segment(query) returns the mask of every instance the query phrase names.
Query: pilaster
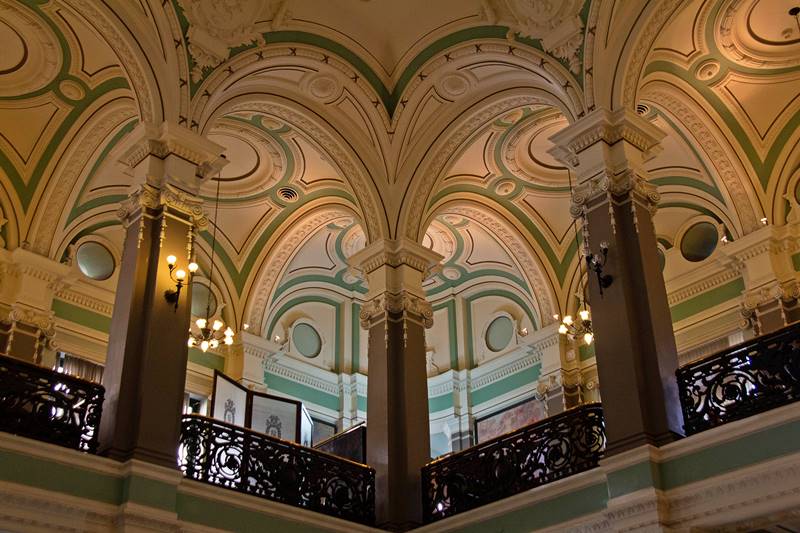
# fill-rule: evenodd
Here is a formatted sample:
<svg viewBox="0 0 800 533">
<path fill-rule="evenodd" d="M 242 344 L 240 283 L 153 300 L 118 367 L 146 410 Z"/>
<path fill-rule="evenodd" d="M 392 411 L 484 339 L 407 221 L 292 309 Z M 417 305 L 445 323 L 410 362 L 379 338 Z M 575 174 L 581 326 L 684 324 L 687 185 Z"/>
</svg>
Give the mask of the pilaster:
<svg viewBox="0 0 800 533">
<path fill-rule="evenodd" d="M 729 268 L 741 274 L 745 287 L 742 297 L 741 310 L 744 328 L 750 328 L 755 335 L 762 335 L 776 330 L 800 319 L 800 276 L 795 272 L 792 257 L 800 248 L 800 224 L 795 222 L 784 226 L 766 226 L 741 238 L 726 244 L 720 248 L 721 261 Z"/>
<path fill-rule="evenodd" d="M 56 348 L 54 314 L 52 310 L 53 298 L 57 292 L 68 287 L 77 280 L 78 274 L 74 269 L 32 252 L 24 248 L 18 248 L 11 252 L 0 249 L 0 352 L 25 360 L 39 364 L 52 364 L 53 355 Z"/>
</svg>

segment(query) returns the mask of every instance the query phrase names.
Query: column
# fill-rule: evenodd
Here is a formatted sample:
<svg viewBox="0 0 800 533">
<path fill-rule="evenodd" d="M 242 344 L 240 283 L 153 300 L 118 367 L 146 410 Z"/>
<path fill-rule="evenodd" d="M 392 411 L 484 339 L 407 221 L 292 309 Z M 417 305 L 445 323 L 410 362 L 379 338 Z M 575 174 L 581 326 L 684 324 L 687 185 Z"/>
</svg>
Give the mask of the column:
<svg viewBox="0 0 800 533">
<path fill-rule="evenodd" d="M 720 254 L 727 267 L 737 270 L 742 276 L 745 287 L 743 294 L 741 311 L 744 319 L 744 326 L 751 329 L 754 335 L 762 335 L 772 332 L 800 319 L 800 282 L 794 268 L 792 255 L 796 252 L 800 238 L 800 226 L 793 216 L 786 226 L 765 226 L 760 229 L 721 247 Z"/>
<path fill-rule="evenodd" d="M 177 257 L 177 267 L 188 273 L 188 264 L 194 260 L 194 244 L 198 230 L 205 228 L 207 223 L 198 194 L 200 185 L 220 167 L 222 148 L 185 128 L 171 124 L 154 125 L 142 123 L 130 134 L 124 147 L 122 161 L 132 169 L 134 190 L 118 211 L 126 232 L 110 331 L 107 361 L 103 381 L 106 391 L 100 430 L 100 452 L 120 461 L 136 459 L 175 468 L 188 355 L 187 336 L 190 321 L 191 291 L 189 284 L 184 284 L 176 304 L 167 300 L 166 291 L 177 289 L 168 269 L 167 256 Z"/>
<path fill-rule="evenodd" d="M 597 254 L 602 265 L 601 243 L 607 244 L 607 258 L 601 272 L 605 282 L 602 288 L 598 274 L 589 270 L 589 295 L 596 342 L 595 347 L 608 442 L 606 451 L 609 455 L 646 444 L 661 446 L 682 434 L 682 419 L 676 382 L 677 356 L 663 276 L 658 262 L 656 238 L 652 218 L 659 196 L 654 185 L 649 183 L 644 164 L 665 134 L 630 110 L 598 109 L 550 138 L 556 146 L 551 153 L 573 169 L 576 183 L 572 196 L 572 215 L 582 218 L 585 243 L 589 253 Z"/>
<path fill-rule="evenodd" d="M 52 305 L 55 294 L 75 282 L 79 274 L 74 269 L 20 247 L 12 251 L 0 250 L 0 353 L 33 363 L 51 367 L 55 361 L 55 326 Z"/>
<path fill-rule="evenodd" d="M 368 301 L 362 308 L 360 315 L 362 326 L 369 331 L 368 347 L 369 367 L 367 398 L 367 463 L 376 469 L 376 520 L 379 527 L 394 530 L 407 530 L 422 523 L 420 469 L 430 459 L 430 445 L 424 328 L 431 327 L 433 314 L 431 306 L 425 299 L 422 284 L 429 270 L 442 259 L 440 255 L 407 239 L 393 241 L 383 240 L 374 243 L 350 258 L 349 263 L 362 272 L 369 284 Z"/>
</svg>

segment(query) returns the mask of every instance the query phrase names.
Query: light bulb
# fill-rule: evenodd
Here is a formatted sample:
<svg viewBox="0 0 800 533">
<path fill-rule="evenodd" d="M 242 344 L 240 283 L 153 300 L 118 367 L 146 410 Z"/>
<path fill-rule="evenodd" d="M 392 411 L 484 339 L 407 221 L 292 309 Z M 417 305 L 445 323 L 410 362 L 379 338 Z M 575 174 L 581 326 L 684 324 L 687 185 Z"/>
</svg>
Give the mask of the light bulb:
<svg viewBox="0 0 800 533">
<path fill-rule="evenodd" d="M 175 265 L 177 260 L 176 256 L 172 255 L 168 255 L 170 256 L 167 256 L 166 260 L 169 266 L 173 266 Z"/>
<path fill-rule="evenodd" d="M 175 278 L 179 281 L 183 281 L 186 277 L 186 273 L 187 272 L 182 269 L 178 269 L 175 273 Z"/>
<path fill-rule="evenodd" d="M 561 334 L 567 334 L 568 330 L 567 326 L 565 324 L 561 324 L 558 329 L 558 332 Z"/>
<path fill-rule="evenodd" d="M 216 349 L 219 345 L 219 341 L 216 339 L 212 339 L 210 342 L 210 346 L 212 349 Z"/>
<path fill-rule="evenodd" d="M 226 338 L 225 336 L 224 343 L 227 345 L 232 345 L 234 342 L 234 340 L 232 336 L 227 336 Z"/>
<path fill-rule="evenodd" d="M 573 323 L 573 319 L 571 315 L 567 315 L 563 317 L 563 323 L 567 325 L 571 325 Z"/>
<path fill-rule="evenodd" d="M 198 269 L 199 268 L 196 262 L 190 262 L 188 266 L 188 270 L 192 273 L 195 273 Z"/>
<path fill-rule="evenodd" d="M 213 331 L 218 331 L 224 325 L 219 319 L 213 321 L 212 327 Z"/>
<path fill-rule="evenodd" d="M 281 336 L 275 335 L 274 340 L 276 342 L 280 342 L 281 338 L 279 337 Z"/>
<path fill-rule="evenodd" d="M 227 337 L 232 337 L 234 336 L 234 332 L 230 326 L 229 327 L 228 326 L 224 332 L 224 335 Z"/>
<path fill-rule="evenodd" d="M 196 324 L 199 329 L 203 329 L 206 327 L 207 323 L 206 319 L 202 318 L 198 318 L 196 321 Z"/>
<path fill-rule="evenodd" d="M 245 331 L 249 329 L 249 324 L 245 323 L 243 324 L 243 328 Z"/>
<path fill-rule="evenodd" d="M 584 341 L 587 345 L 591 345 L 591 344 L 593 341 L 593 334 L 590 332 L 586 332 L 583 337 Z"/>
<path fill-rule="evenodd" d="M 188 347 L 194 347 L 196 343 L 195 339 L 193 337 L 189 337 L 187 343 Z"/>
<path fill-rule="evenodd" d="M 585 309 L 583 309 L 579 311 L 579 314 L 582 321 L 585 321 L 589 320 L 589 311 Z"/>
<path fill-rule="evenodd" d="M 552 316 L 554 320 L 559 320 L 560 316 L 559 314 L 553 314 Z"/>
<path fill-rule="evenodd" d="M 205 340 L 203 340 L 200 345 L 201 350 L 204 352 L 206 352 L 209 348 L 209 342 Z"/>
</svg>

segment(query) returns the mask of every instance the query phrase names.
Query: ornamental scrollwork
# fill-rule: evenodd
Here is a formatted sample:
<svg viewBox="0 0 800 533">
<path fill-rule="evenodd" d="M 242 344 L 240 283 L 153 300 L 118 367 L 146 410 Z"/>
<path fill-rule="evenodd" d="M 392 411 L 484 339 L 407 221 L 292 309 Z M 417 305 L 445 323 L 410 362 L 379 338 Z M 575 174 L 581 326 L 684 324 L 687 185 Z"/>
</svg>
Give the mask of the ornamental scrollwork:
<svg viewBox="0 0 800 533">
<path fill-rule="evenodd" d="M 166 208 L 187 216 L 196 228 L 201 230 L 207 227 L 208 221 L 203 210 L 203 201 L 179 190 L 168 184 L 159 189 L 149 184 L 144 184 L 125 200 L 121 202 L 116 215 L 125 222 L 129 222 L 130 217 L 136 213 L 148 209 L 154 210 L 161 208 Z"/>
</svg>

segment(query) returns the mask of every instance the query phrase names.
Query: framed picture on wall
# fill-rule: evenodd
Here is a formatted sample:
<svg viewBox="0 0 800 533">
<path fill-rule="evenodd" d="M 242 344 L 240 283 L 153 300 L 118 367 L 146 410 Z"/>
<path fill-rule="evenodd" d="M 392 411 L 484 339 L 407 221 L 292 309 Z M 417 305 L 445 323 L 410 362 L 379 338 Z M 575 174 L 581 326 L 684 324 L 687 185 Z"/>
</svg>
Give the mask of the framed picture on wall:
<svg viewBox="0 0 800 533">
<path fill-rule="evenodd" d="M 546 418 L 547 414 L 544 402 L 539 399 L 531 398 L 481 418 L 476 419 L 475 426 L 476 444 L 478 444 L 513 431 Z"/>
</svg>

